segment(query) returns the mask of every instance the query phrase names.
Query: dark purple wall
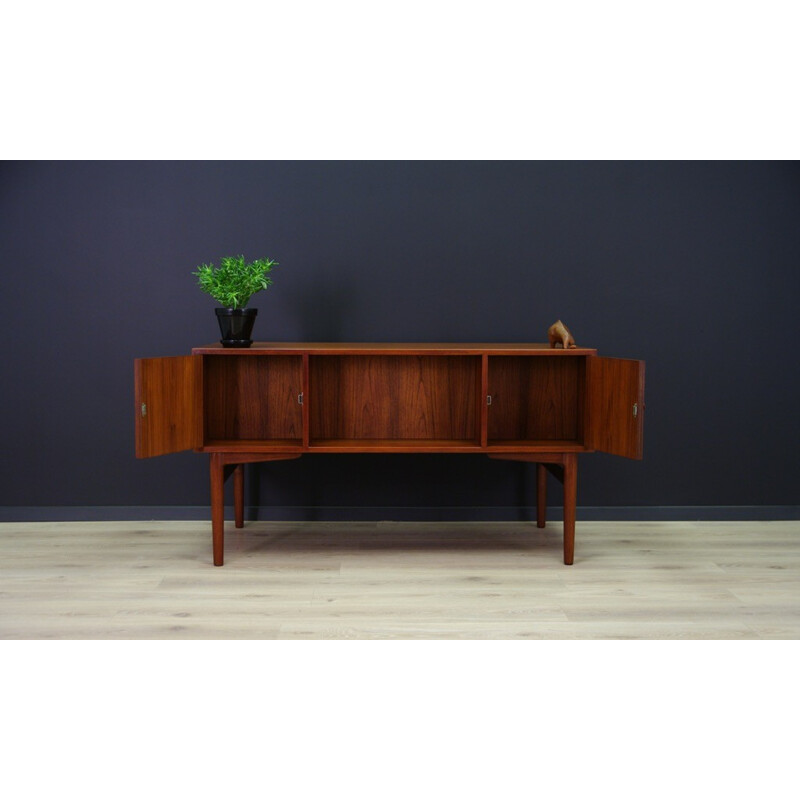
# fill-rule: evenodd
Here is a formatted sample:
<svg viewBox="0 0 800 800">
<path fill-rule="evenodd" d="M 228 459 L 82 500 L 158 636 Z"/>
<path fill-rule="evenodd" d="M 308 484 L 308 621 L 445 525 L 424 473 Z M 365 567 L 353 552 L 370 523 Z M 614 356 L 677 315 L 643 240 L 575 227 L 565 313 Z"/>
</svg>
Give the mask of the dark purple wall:
<svg viewBox="0 0 800 800">
<path fill-rule="evenodd" d="M 235 253 L 278 258 L 273 287 L 257 298 L 256 338 L 264 340 L 482 341 L 543 341 L 548 324 L 562 317 L 581 343 L 606 354 L 647 360 L 647 413 L 643 463 L 597 454 L 581 458 L 578 502 L 585 506 L 799 505 L 800 381 L 796 347 L 800 330 L 800 167 L 795 163 L 313 162 L 40 162 L 4 163 L 0 169 L 0 249 L 3 279 L 2 438 L 3 464 L 0 506 L 187 506 L 208 504 L 206 459 L 190 453 L 137 462 L 133 455 L 133 358 L 180 354 L 218 338 L 212 300 L 195 288 L 191 272 L 199 263 Z M 534 502 L 530 467 L 473 456 L 352 456 L 314 456 L 254 470 L 261 483 L 250 499 L 281 507 L 516 506 Z"/>
</svg>

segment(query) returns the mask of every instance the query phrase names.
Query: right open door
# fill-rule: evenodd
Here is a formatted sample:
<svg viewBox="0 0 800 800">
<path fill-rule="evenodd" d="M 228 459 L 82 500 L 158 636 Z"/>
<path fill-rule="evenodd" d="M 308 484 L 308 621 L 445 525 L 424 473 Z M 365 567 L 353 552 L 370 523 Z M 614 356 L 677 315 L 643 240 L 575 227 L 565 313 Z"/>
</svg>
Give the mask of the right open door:
<svg viewBox="0 0 800 800">
<path fill-rule="evenodd" d="M 588 356 L 587 361 L 587 416 L 586 445 L 595 450 L 634 459 L 641 459 L 643 451 L 644 387 L 645 362 L 634 360 Z"/>
</svg>

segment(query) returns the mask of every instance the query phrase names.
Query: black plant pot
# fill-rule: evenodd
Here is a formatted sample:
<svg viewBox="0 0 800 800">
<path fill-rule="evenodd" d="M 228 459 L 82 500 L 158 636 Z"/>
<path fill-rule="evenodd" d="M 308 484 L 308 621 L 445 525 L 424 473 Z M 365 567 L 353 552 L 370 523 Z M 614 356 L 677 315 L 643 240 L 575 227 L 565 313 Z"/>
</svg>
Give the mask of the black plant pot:
<svg viewBox="0 0 800 800">
<path fill-rule="evenodd" d="M 246 348 L 251 346 L 252 342 L 251 335 L 257 311 L 255 308 L 236 309 L 230 308 L 216 308 L 216 313 L 219 323 L 222 336 L 221 343 L 224 347 L 231 347 Z"/>
</svg>

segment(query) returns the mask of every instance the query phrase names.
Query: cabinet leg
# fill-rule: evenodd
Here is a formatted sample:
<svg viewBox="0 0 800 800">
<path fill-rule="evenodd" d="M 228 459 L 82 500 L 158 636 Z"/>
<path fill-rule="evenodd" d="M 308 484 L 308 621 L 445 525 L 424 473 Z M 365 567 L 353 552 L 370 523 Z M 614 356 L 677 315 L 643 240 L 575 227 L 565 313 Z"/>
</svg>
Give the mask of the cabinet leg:
<svg viewBox="0 0 800 800">
<path fill-rule="evenodd" d="M 244 464 L 237 464 L 233 472 L 234 494 L 235 528 L 242 528 L 244 525 Z"/>
<path fill-rule="evenodd" d="M 223 566 L 224 540 L 224 491 L 225 473 L 223 461 L 217 454 L 212 454 L 210 458 L 211 515 L 212 519 L 213 562 L 215 566 Z"/>
<path fill-rule="evenodd" d="M 545 465 L 541 463 L 536 463 L 537 477 L 537 527 L 544 528 L 546 524 L 546 513 L 547 499 L 546 501 L 547 471 Z"/>
<path fill-rule="evenodd" d="M 564 458 L 563 469 L 564 478 L 563 483 L 563 508 L 564 564 L 569 565 L 573 564 L 574 556 L 574 546 L 576 511 L 577 483 L 577 456 L 573 454 L 565 454 Z"/>
</svg>

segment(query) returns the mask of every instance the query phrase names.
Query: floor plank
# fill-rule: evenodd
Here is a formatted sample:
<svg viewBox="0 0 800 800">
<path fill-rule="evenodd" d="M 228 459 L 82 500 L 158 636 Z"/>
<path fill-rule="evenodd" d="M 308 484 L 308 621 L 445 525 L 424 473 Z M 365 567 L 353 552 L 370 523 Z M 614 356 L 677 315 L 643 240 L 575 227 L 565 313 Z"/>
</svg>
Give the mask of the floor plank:
<svg viewBox="0 0 800 800">
<path fill-rule="evenodd" d="M 226 566 L 211 567 L 210 529 L 206 522 L 61 522 L 0 524 L 0 639 L 797 639 L 800 635 L 800 522 L 583 522 L 578 525 L 575 565 L 566 568 L 561 562 L 561 523 L 550 523 L 543 531 L 528 523 L 249 523 L 242 531 L 226 526 Z"/>
</svg>

